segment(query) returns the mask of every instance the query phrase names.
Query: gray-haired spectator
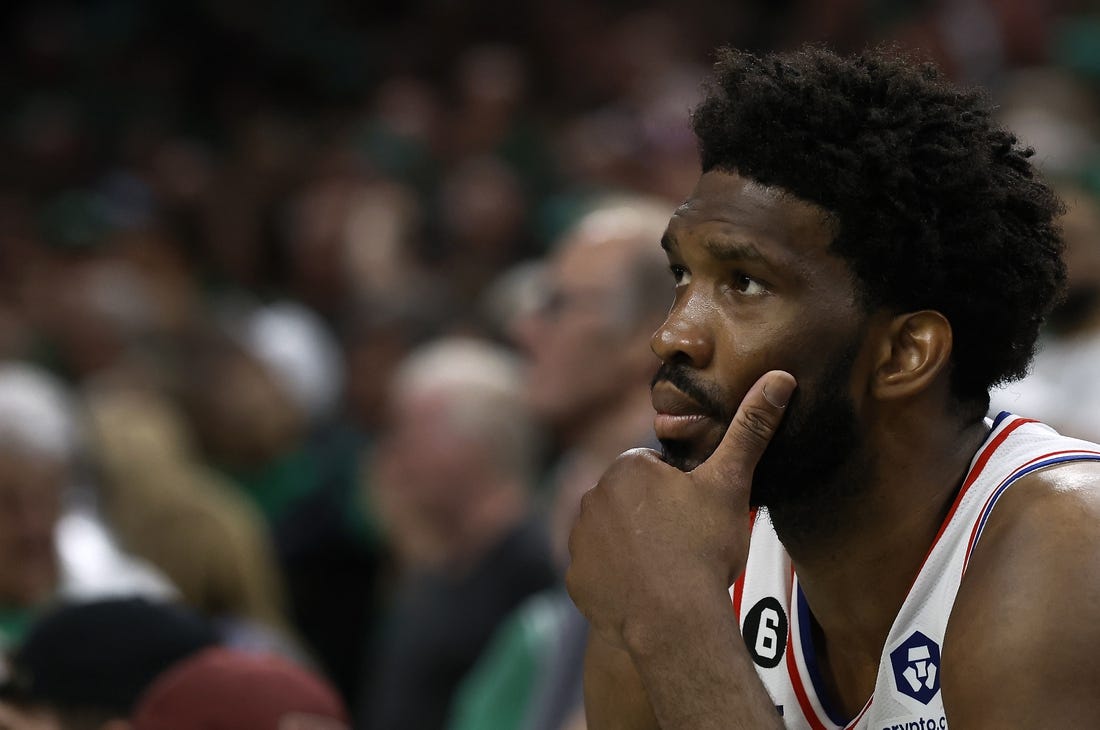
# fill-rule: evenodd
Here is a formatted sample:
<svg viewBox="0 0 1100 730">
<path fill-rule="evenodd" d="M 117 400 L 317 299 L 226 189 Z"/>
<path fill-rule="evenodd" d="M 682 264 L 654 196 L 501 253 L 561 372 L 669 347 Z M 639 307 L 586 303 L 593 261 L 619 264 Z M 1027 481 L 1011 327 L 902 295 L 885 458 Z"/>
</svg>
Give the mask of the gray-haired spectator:
<svg viewBox="0 0 1100 730">
<path fill-rule="evenodd" d="M 391 541 L 406 569 L 382 632 L 361 719 L 370 728 L 442 728 L 455 686 L 476 660 L 499 621 L 525 598 L 555 582 L 555 575 L 545 534 L 531 515 L 529 492 L 538 444 L 536 427 L 525 405 L 520 365 L 511 352 L 470 338 L 434 342 L 415 352 L 399 367 L 392 382 L 387 435 L 377 449 L 376 495 L 390 527 Z"/>
<path fill-rule="evenodd" d="M 83 438 L 80 414 L 70 393 L 60 381 L 42 370 L 26 363 L 0 363 L 0 651 L 18 642 L 38 612 L 58 598 L 86 598 L 116 594 L 143 594 L 163 597 L 173 595 L 176 590 L 160 573 L 120 550 L 97 513 L 89 486 L 79 482 L 77 464 Z"/>
<path fill-rule="evenodd" d="M 563 237 L 545 264 L 543 305 L 512 325 L 530 360 L 527 399 L 564 449 L 551 474 L 552 504 L 549 527 L 559 569 L 567 565 L 566 541 L 582 495 L 621 451 L 654 443 L 648 385 L 657 367 L 648 345 L 648 335 L 659 325 L 668 306 L 667 263 L 659 245 L 672 205 L 655 200 L 626 197 L 609 200 L 588 213 Z M 461 687 L 449 725 L 454 730 L 558 730 L 581 716 L 581 662 L 588 627 L 563 590 L 556 588 L 527 600 L 503 625 L 485 656 Z"/>
</svg>

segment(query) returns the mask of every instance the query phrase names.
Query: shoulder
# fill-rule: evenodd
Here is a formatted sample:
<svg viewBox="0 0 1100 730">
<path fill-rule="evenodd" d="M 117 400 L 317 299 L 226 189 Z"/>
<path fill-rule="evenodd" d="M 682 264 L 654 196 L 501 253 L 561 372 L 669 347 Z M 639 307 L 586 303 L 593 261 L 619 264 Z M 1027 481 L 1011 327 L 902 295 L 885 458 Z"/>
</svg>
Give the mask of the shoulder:
<svg viewBox="0 0 1100 730">
<path fill-rule="evenodd" d="M 1027 474 L 1008 490 L 992 512 L 963 577 L 945 636 L 942 687 L 950 721 L 964 727 L 1028 725 L 1081 726 L 1100 714 L 1100 552 L 1100 461 L 1063 463 Z"/>
</svg>

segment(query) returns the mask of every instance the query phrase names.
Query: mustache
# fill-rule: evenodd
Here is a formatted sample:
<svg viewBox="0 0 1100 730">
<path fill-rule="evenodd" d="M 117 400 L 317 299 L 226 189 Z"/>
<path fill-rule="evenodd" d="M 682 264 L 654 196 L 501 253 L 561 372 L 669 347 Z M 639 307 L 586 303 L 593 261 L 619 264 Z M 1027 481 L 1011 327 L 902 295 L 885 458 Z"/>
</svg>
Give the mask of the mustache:
<svg viewBox="0 0 1100 730">
<path fill-rule="evenodd" d="M 663 363 L 658 369 L 651 382 L 651 390 L 657 383 L 668 382 L 697 403 L 705 411 L 705 415 L 725 423 L 729 422 L 732 418 L 732 412 L 723 406 L 721 398 L 709 388 L 696 382 L 689 373 L 689 369 L 685 366 Z"/>
</svg>

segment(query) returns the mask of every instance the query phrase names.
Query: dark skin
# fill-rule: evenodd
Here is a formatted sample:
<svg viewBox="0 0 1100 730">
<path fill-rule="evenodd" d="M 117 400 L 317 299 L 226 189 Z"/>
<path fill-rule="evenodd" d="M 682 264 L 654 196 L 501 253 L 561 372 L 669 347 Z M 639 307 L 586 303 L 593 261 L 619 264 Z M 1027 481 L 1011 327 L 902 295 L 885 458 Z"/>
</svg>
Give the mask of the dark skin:
<svg viewBox="0 0 1100 730">
<path fill-rule="evenodd" d="M 859 343 L 847 384 L 861 439 L 836 478 L 860 480 L 860 499 L 845 505 L 842 531 L 824 519 L 818 529 L 775 509 L 771 518 L 794 563 L 814 619 L 819 663 L 832 703 L 851 717 L 872 694 L 886 634 L 987 430 L 979 413 L 965 413 L 949 394 L 951 324 L 938 312 L 864 311 L 846 263 L 828 251 L 834 227 L 818 207 L 728 172 L 704 173 L 690 199 L 672 216 L 665 242 L 676 283 L 676 302 L 651 343 L 660 359 L 689 367 L 694 379 L 738 409 L 730 424 L 690 414 L 690 400 L 674 393 L 656 396 L 658 435 L 688 441 L 693 458 L 690 472 L 677 470 L 646 449 L 622 455 L 585 499 L 571 538 L 570 593 L 593 627 L 584 670 L 589 728 L 761 728 L 782 726 L 748 656 L 729 602 L 728 587 L 746 565 L 752 471 L 783 418 L 790 393 L 797 387 L 809 393 L 822 381 L 824 365 L 844 343 Z M 998 504 L 973 555 L 949 622 L 943 649 L 942 692 L 950 727 L 1089 726 L 1100 713 L 1100 601 L 1100 467 L 1074 463 L 1035 472 L 1019 481 Z"/>
</svg>

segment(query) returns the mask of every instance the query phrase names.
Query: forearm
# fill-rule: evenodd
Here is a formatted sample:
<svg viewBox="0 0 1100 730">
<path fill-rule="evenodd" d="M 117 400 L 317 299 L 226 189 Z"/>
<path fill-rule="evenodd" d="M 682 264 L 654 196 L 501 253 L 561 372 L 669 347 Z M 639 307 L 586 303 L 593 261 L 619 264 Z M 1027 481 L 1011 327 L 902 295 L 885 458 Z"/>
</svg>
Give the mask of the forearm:
<svg viewBox="0 0 1100 730">
<path fill-rule="evenodd" d="M 693 601 L 688 609 L 680 612 L 682 620 L 662 622 L 660 627 L 648 628 L 626 637 L 631 658 L 643 685 L 658 726 L 664 730 L 686 730 L 783 728 L 783 724 L 773 702 L 759 678 L 742 638 L 725 591 L 706 600 Z"/>
</svg>

